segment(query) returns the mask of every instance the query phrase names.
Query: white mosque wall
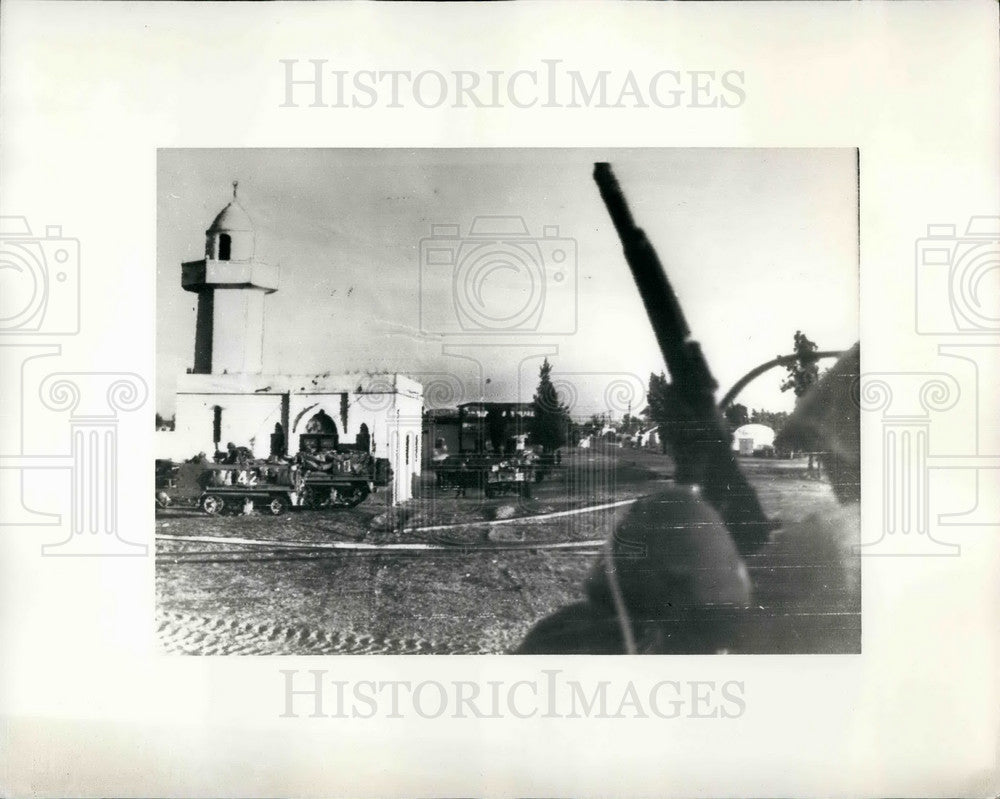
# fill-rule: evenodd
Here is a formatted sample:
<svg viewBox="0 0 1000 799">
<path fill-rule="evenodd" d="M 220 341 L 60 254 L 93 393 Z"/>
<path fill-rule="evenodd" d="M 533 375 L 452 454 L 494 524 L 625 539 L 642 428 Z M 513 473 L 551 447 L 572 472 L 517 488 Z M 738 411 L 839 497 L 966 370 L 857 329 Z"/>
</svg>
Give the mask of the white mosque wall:
<svg viewBox="0 0 1000 799">
<path fill-rule="evenodd" d="M 188 457 L 200 451 L 212 454 L 216 405 L 220 408 L 220 444 L 224 449 L 227 442 L 251 448 L 255 457 L 264 458 L 270 454 L 271 435 L 277 423 L 281 423 L 289 455 L 298 452 L 300 439 L 310 420 L 323 410 L 335 426 L 340 443 L 354 444 L 364 424 L 368 430 L 372 455 L 390 460 L 393 470 L 393 498 L 398 502 L 412 498 L 414 481 L 421 473 L 422 388 L 419 383 L 400 375 L 278 375 L 210 374 L 206 375 L 184 375 L 179 378 L 176 411 L 176 444 L 171 447 Z"/>
<path fill-rule="evenodd" d="M 220 407 L 220 433 L 219 445 L 224 450 L 228 442 L 249 447 L 256 457 L 265 458 L 270 454 L 270 435 L 273 431 L 275 423 L 282 421 L 281 410 L 282 399 L 280 394 L 207 394 L 178 392 L 176 403 L 175 431 L 190 450 L 188 457 L 202 451 L 211 456 L 215 448 L 214 436 L 215 408 Z"/>
</svg>

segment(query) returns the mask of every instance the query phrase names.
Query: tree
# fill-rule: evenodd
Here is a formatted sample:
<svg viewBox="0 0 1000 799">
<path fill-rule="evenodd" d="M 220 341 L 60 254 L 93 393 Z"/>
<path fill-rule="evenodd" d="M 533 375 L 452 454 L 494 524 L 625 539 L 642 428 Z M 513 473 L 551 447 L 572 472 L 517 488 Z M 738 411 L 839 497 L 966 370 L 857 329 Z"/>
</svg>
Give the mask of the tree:
<svg viewBox="0 0 1000 799">
<path fill-rule="evenodd" d="M 786 378 L 781 385 L 781 391 L 793 390 L 797 403 L 802 397 L 819 379 L 818 359 L 814 356 L 819 347 L 800 331 L 796 331 L 794 338 L 794 352 L 797 357 L 795 361 L 785 367 L 788 373 Z M 810 451 L 807 469 L 811 473 L 814 469 L 814 454 Z"/>
<path fill-rule="evenodd" d="M 735 431 L 736 429 L 749 423 L 750 419 L 747 407 L 739 403 L 728 406 L 724 413 L 725 418 L 730 427 L 731 431 Z"/>
<path fill-rule="evenodd" d="M 638 417 L 627 413 L 623 418 L 620 428 L 620 432 L 625 435 L 633 435 L 641 431 L 642 427 L 642 422 Z"/>
<path fill-rule="evenodd" d="M 540 368 L 539 383 L 532 401 L 533 416 L 529 428 L 532 444 L 541 446 L 546 453 L 553 451 L 566 443 L 571 421 L 568 408 L 563 404 L 551 380 L 551 366 L 546 358 Z"/>
<path fill-rule="evenodd" d="M 775 431 L 776 435 L 780 433 L 789 415 L 787 412 L 773 412 L 762 409 L 758 410 L 754 409 L 750 417 L 750 423 L 761 424 L 765 425 L 771 428 Z"/>
<path fill-rule="evenodd" d="M 658 375 L 651 372 L 647 392 L 647 405 L 643 412 L 652 424 L 657 425 L 661 444 L 662 452 L 667 453 L 667 438 L 666 433 L 673 413 L 669 394 L 669 384 L 664 373 Z"/>
<path fill-rule="evenodd" d="M 819 378 L 818 360 L 815 355 L 819 347 L 800 331 L 796 331 L 794 335 L 794 352 L 796 359 L 785 367 L 788 374 L 780 387 L 782 392 L 792 390 L 797 398 L 802 397 Z"/>
</svg>

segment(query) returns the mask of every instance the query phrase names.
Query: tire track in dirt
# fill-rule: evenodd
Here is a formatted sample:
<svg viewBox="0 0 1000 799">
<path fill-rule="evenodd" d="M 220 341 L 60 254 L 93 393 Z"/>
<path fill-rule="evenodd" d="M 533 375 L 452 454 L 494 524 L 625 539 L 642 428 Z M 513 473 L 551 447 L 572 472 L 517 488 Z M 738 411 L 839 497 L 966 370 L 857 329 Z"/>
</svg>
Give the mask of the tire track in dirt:
<svg viewBox="0 0 1000 799">
<path fill-rule="evenodd" d="M 394 655 L 427 654 L 495 654 L 496 649 L 479 640 L 455 638 L 444 641 L 434 641 L 415 636 L 393 637 L 346 631 L 335 631 L 300 625 L 286 626 L 264 621 L 252 622 L 166 611 L 158 614 L 156 633 L 160 647 L 169 654 L 198 655 L 296 655 L 371 654 Z"/>
</svg>

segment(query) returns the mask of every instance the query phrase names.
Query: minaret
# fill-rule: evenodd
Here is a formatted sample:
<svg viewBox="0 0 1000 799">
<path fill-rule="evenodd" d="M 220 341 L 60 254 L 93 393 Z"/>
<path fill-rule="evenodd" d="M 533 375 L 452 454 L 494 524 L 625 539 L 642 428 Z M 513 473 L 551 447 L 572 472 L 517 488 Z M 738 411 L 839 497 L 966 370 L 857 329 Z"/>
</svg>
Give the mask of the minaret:
<svg viewBox="0 0 1000 799">
<path fill-rule="evenodd" d="M 238 182 L 233 182 L 233 200 L 219 213 L 206 233 L 205 260 L 182 263 L 182 287 L 198 294 L 194 368 L 196 374 L 246 373 L 259 374 L 263 367 L 264 296 L 278 289 L 278 269 L 254 259 L 255 237 L 250 217 L 237 200 Z"/>
</svg>

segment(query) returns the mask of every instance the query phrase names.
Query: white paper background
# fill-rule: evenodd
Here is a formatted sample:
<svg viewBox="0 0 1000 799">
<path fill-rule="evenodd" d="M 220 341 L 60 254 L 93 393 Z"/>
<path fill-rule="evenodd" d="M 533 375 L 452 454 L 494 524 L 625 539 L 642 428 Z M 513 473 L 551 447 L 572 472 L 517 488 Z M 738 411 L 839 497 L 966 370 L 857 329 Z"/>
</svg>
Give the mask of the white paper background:
<svg viewBox="0 0 1000 799">
<path fill-rule="evenodd" d="M 469 5 L 7 3 L 2 10 L 1 211 L 27 217 L 36 233 L 49 223 L 81 241 L 82 333 L 63 339 L 53 370 L 133 372 L 154 383 L 155 164 L 157 147 L 322 146 L 858 146 L 861 153 L 862 329 L 864 372 L 954 372 L 964 391 L 957 411 L 934 417 L 932 454 L 996 460 L 996 392 L 980 386 L 977 409 L 975 375 L 938 355 L 943 338 L 914 335 L 915 242 L 931 223 L 955 223 L 961 233 L 969 216 L 999 213 L 997 13 L 993 3 L 614 5 L 527 4 Z M 870 558 L 865 560 L 863 656 L 600 659 L 422 658 L 184 658 L 160 656 L 153 645 L 153 558 L 41 558 L 41 544 L 62 541 L 65 529 L 9 526 L 2 530 L 2 698 L 5 762 L 0 790 L 10 795 L 688 795 L 995 795 L 997 791 L 997 589 L 1000 559 L 994 525 L 948 527 L 941 537 L 962 546 L 960 557 Z M 741 680 L 746 686 L 747 712 L 736 720 L 389 720 L 283 719 L 281 668 L 328 668 L 342 679 L 535 679 L 545 664 L 578 679 Z M 661 69 L 743 70 L 747 100 L 737 109 L 279 109 L 284 96 L 282 58 L 324 58 L 343 69 L 539 69 L 541 58 L 563 58 L 567 68 L 652 74 Z M 124 537 L 152 545 L 152 404 L 120 417 L 120 524 Z M 864 415 L 865 538 L 879 537 L 881 418 Z M 931 473 L 931 514 L 963 511 L 970 497 L 966 470 L 940 468 Z M 66 435 L 28 398 L 25 451 L 66 452 Z M 45 509 L 67 515 L 70 483 L 65 470 L 53 472 Z M 967 441 L 972 414 L 983 421 L 978 448 Z M 17 420 L 4 418 L 3 438 L 16 436 Z"/>
</svg>

